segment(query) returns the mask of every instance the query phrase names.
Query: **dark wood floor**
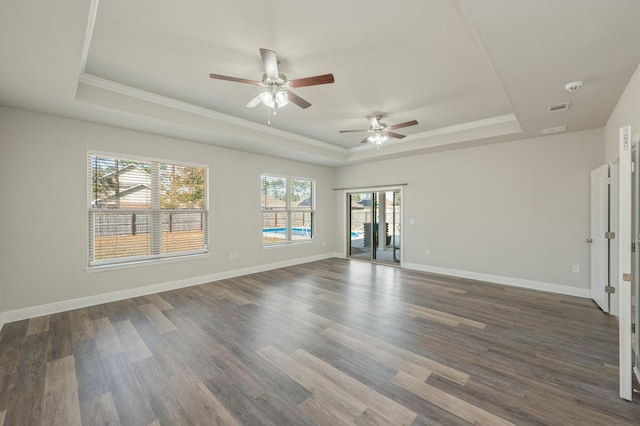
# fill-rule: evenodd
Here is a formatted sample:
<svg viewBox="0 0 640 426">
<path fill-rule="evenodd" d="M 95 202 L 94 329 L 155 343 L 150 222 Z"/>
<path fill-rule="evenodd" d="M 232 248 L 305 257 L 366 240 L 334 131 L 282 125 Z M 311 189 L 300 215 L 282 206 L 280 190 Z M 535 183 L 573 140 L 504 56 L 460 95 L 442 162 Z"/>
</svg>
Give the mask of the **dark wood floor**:
<svg viewBox="0 0 640 426">
<path fill-rule="evenodd" d="M 9 425 L 176 425 L 243 424 L 247 425 L 368 424 L 395 425 L 640 425 L 640 401 L 626 402 L 617 397 L 617 326 L 615 320 L 597 309 L 591 301 L 339 259 L 333 259 L 7 324 L 0 333 L 0 424 Z"/>
</svg>

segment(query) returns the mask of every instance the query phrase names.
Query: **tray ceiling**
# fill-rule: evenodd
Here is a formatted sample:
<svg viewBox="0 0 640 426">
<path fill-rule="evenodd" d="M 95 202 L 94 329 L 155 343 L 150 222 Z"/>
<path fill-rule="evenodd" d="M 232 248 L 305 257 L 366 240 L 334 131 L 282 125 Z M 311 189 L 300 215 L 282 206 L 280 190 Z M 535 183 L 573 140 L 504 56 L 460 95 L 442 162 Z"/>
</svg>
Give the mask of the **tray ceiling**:
<svg viewBox="0 0 640 426">
<path fill-rule="evenodd" d="M 3 3 L 0 7 L 2 17 L 0 54 L 14 58 L 0 76 L 0 103 L 228 147 L 330 165 L 338 165 L 441 149 L 539 136 L 542 128 L 565 125 L 570 132 L 603 126 L 640 59 L 640 28 L 634 18 L 640 16 L 640 3 L 632 1 L 603 2 L 594 0 L 489 1 L 344 2 L 337 0 L 306 2 L 287 0 L 272 2 L 138 0 L 78 1 L 62 0 L 54 7 L 43 0 Z M 267 107 L 245 108 L 245 104 L 261 91 L 258 86 L 209 79 L 210 72 L 260 81 L 264 72 L 258 48 L 275 50 L 280 61 L 280 72 L 292 79 L 333 72 L 336 83 L 293 90 L 313 105 L 306 110 L 287 105 L 267 124 Z M 420 125 L 402 129 L 407 138 L 382 146 L 382 151 L 359 143 L 366 134 L 339 134 L 342 129 L 367 129 L 366 115 L 381 114 L 388 125 L 416 119 Z M 586 85 L 576 93 L 565 92 L 564 83 L 582 79 Z M 548 114 L 547 105 L 571 101 L 568 111 Z"/>
</svg>

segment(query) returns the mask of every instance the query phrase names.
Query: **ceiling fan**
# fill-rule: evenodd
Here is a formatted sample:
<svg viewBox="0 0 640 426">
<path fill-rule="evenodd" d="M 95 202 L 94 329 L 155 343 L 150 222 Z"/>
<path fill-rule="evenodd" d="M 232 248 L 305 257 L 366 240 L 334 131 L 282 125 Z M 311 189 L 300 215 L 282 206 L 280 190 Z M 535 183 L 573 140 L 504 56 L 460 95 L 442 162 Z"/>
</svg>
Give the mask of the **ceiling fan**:
<svg viewBox="0 0 640 426">
<path fill-rule="evenodd" d="M 274 51 L 267 49 L 261 48 L 260 52 L 265 71 L 261 81 L 245 79 L 210 73 L 211 78 L 216 79 L 258 85 L 266 89 L 247 103 L 246 107 L 253 108 L 262 103 L 268 107 L 276 109 L 282 107 L 291 102 L 304 109 L 309 107 L 312 104 L 294 93 L 289 89 L 333 83 L 335 77 L 331 74 L 326 74 L 310 77 L 292 80 L 288 80 L 286 76 L 280 73 L 278 69 L 279 62 Z"/>
<path fill-rule="evenodd" d="M 363 143 L 373 143 L 371 144 L 379 145 L 387 141 L 389 137 L 400 139 L 405 138 L 405 135 L 392 132 L 392 130 L 396 130 L 402 128 L 419 124 L 418 121 L 414 120 L 390 126 L 388 126 L 384 123 L 380 122 L 381 115 L 367 117 L 370 123 L 370 128 L 367 130 L 343 130 L 339 133 L 362 132 L 372 133 L 360 142 Z"/>
</svg>

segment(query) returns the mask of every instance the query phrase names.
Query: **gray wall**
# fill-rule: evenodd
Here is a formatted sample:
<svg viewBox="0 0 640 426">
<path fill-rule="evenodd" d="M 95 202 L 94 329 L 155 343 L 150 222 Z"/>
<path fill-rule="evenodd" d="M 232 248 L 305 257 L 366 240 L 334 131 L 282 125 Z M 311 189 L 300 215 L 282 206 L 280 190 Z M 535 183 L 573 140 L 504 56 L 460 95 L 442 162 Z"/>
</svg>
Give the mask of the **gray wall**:
<svg viewBox="0 0 640 426">
<path fill-rule="evenodd" d="M 336 174 L 336 187 L 348 187 L 408 183 L 404 191 L 404 228 L 403 263 L 411 267 L 428 270 L 444 270 L 464 276 L 463 272 L 486 274 L 486 278 L 507 277 L 539 283 L 588 289 L 589 285 L 589 246 L 584 242 L 590 232 L 590 171 L 603 163 L 603 130 L 587 131 L 518 141 L 339 168 Z M 344 197 L 336 193 L 336 205 L 344 209 Z M 572 273 L 572 265 L 580 265 L 580 274 Z M 337 218 L 343 222 L 338 228 L 345 229 L 343 213 Z M 416 221 L 414 225 L 409 224 L 410 217 Z"/>
<path fill-rule="evenodd" d="M 621 96 L 605 127 L 605 158 L 609 161 L 617 160 L 619 157 L 619 128 L 627 125 L 631 125 L 633 141 L 636 142 L 640 139 L 640 65 L 630 80 L 625 90 Z"/>
<path fill-rule="evenodd" d="M 345 212 L 343 193 L 332 188 L 408 182 L 404 195 L 404 232 L 403 261 L 406 266 L 454 273 L 471 272 L 485 278 L 503 278 L 575 288 L 586 292 L 589 286 L 589 246 L 584 242 L 589 234 L 589 171 L 604 162 L 603 129 L 484 146 L 351 166 L 336 169 L 193 143 L 149 134 L 7 108 L 0 108 L 0 191 L 3 207 L 0 213 L 0 272 L 1 309 L 5 312 L 52 303 L 198 278 L 223 273 L 344 252 Z M 88 149 L 203 164 L 210 166 L 210 256 L 197 259 L 87 273 L 86 154 Z M 310 244 L 266 249 L 261 247 L 259 200 L 259 173 L 267 172 L 315 178 L 317 183 L 316 241 Z M 229 260 L 229 252 L 239 252 L 238 260 Z M 580 274 L 572 273 L 572 264 L 581 266 Z M 414 225 L 408 225 L 408 218 L 416 219 Z"/>
<path fill-rule="evenodd" d="M 0 193 L 2 197 L 2 216 L 0 222 L 0 275 L 2 296 L 1 309 L 6 312 L 12 310 L 210 275 L 222 272 L 318 256 L 336 251 L 334 223 L 334 170 L 330 168 L 194 143 L 106 126 L 7 108 L 0 108 Z M 209 165 L 210 178 L 210 256 L 189 260 L 87 273 L 87 174 L 86 157 L 88 149 Z M 316 242 L 293 246 L 263 249 L 261 244 L 260 187 L 260 172 L 267 172 L 314 178 L 317 186 Z M 229 260 L 228 252 L 238 252 L 237 260 Z"/>
</svg>

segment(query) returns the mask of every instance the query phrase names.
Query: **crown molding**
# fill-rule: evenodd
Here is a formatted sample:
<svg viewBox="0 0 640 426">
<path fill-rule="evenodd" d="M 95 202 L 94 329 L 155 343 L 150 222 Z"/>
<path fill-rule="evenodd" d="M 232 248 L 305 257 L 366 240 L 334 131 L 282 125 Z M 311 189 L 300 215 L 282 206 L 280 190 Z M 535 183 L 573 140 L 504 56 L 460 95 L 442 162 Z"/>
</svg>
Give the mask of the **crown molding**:
<svg viewBox="0 0 640 426">
<path fill-rule="evenodd" d="M 99 3 L 99 0 L 91 0 L 87 25 L 83 46 L 81 58 L 80 71 L 81 75 L 85 73 L 88 56 L 95 25 Z"/>
<path fill-rule="evenodd" d="M 127 96 L 166 107 L 202 116 L 257 131 L 292 140 L 347 155 L 349 150 L 337 146 L 293 133 L 274 128 L 270 126 L 254 122 L 233 116 L 157 94 L 122 84 L 86 73 L 81 73 L 79 80 L 80 83 Z"/>
<path fill-rule="evenodd" d="M 457 133 L 470 130 L 479 129 L 506 123 L 518 122 L 515 114 L 504 114 L 506 115 L 497 116 L 488 118 L 454 125 L 430 130 L 409 135 L 401 140 L 391 140 L 381 145 L 382 146 L 388 146 L 421 139 L 427 139 L 443 135 Z M 375 145 L 367 144 L 365 145 L 352 148 L 348 150 L 350 153 L 369 150 Z"/>
</svg>

